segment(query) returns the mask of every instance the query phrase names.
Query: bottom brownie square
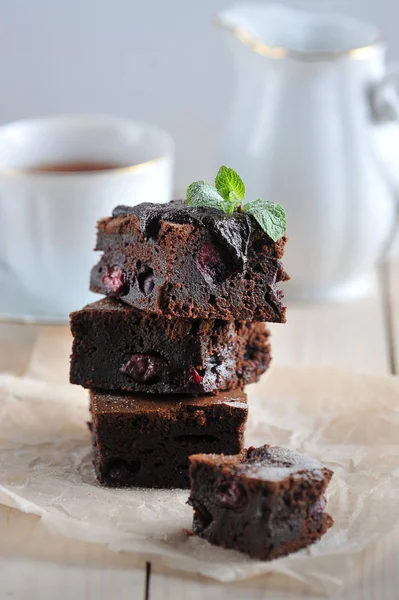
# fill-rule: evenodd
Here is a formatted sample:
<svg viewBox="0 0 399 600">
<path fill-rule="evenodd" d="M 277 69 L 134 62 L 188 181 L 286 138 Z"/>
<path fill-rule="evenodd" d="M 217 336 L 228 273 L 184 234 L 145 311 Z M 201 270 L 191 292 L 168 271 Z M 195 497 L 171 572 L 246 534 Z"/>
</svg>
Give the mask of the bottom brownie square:
<svg viewBox="0 0 399 600">
<path fill-rule="evenodd" d="M 317 461 L 287 449 L 266 446 L 244 450 L 237 456 L 198 455 L 190 457 L 191 493 L 188 502 L 194 509 L 193 532 L 216 545 L 238 550 L 263 560 L 270 560 L 296 551 L 317 541 L 333 523 L 332 517 L 323 512 L 326 502 L 324 494 L 333 473 Z"/>
<path fill-rule="evenodd" d="M 236 454 L 242 450 L 244 429 L 247 416 L 247 395 L 240 391 L 223 392 L 213 396 L 190 397 L 156 396 L 133 394 L 107 393 L 91 390 L 92 435 L 94 451 L 94 465 L 99 482 L 114 487 L 129 487 L 138 486 L 158 488 L 189 488 L 189 456 L 198 453 L 222 453 L 228 455 Z"/>
</svg>

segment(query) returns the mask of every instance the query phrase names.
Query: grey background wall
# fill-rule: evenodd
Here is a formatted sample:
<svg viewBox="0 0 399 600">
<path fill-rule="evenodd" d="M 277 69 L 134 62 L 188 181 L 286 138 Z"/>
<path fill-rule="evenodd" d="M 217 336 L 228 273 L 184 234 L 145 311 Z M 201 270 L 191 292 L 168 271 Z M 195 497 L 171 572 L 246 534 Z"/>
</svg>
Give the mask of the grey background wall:
<svg viewBox="0 0 399 600">
<path fill-rule="evenodd" d="M 210 177 L 213 173 L 217 143 L 233 86 L 232 64 L 220 32 L 210 25 L 212 17 L 217 11 L 231 3 L 226 0 L 0 0 L 0 122 L 38 115 L 80 112 L 110 113 L 151 121 L 171 131 L 177 143 L 176 188 L 181 190 L 193 179 Z M 285 0 L 285 4 L 299 8 L 341 12 L 373 21 L 381 27 L 389 44 L 389 59 L 399 59 L 399 0 Z"/>
</svg>

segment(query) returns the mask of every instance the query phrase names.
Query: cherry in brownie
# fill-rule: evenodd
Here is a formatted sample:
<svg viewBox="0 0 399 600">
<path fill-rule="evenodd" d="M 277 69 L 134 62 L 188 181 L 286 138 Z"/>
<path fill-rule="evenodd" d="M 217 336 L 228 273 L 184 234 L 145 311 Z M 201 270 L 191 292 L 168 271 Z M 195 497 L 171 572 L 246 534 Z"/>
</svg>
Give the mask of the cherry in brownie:
<svg viewBox="0 0 399 600">
<path fill-rule="evenodd" d="M 168 204 L 143 203 L 133 207 L 117 206 L 112 215 L 99 221 L 96 249 L 103 252 L 101 260 L 93 269 L 91 275 L 91 291 L 116 297 L 141 310 L 161 314 L 169 318 L 182 317 L 192 318 L 284 322 L 286 310 L 282 303 L 282 295 L 276 284 L 288 279 L 281 261 L 286 241 L 285 236 L 274 242 L 248 213 L 236 212 L 231 216 L 216 208 L 188 206 L 183 201 L 173 201 Z"/>
<path fill-rule="evenodd" d="M 255 382 L 267 368 L 270 362 L 269 332 L 263 323 L 213 320 L 167 319 L 159 315 L 146 313 L 127 306 L 120 302 L 106 298 L 71 314 L 71 327 L 74 338 L 71 360 L 70 381 L 83 387 L 159 394 L 188 393 L 196 394 L 211 393 L 227 389 L 242 388 L 248 383 Z"/>
<path fill-rule="evenodd" d="M 94 466 L 100 483 L 115 487 L 189 488 L 189 456 L 196 452 L 234 454 L 241 451 L 243 446 L 243 431 L 247 416 L 247 397 L 242 391 L 224 392 L 215 396 L 183 397 L 177 402 L 176 397 L 113 393 L 107 393 L 91 390 L 92 435 L 94 450 Z"/>
<path fill-rule="evenodd" d="M 323 511 L 326 503 L 324 495 L 333 473 L 317 461 L 301 454 L 279 447 L 265 446 L 258 448 L 252 447 L 236 456 L 198 455 L 190 457 L 191 494 L 188 502 L 194 507 L 193 531 L 213 544 L 241 551 L 259 559 L 268 560 L 294 552 L 315 542 L 333 525 L 333 519 Z"/>
</svg>

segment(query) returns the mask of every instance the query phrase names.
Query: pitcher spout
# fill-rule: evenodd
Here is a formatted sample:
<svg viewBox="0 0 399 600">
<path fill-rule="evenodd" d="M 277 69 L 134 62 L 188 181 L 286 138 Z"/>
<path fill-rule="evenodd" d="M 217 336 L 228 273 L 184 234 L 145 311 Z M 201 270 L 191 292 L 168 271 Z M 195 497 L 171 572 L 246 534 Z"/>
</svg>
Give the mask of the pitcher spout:
<svg viewBox="0 0 399 600">
<path fill-rule="evenodd" d="M 319 14 L 290 8 L 280 4 L 266 3 L 238 3 L 219 13 L 214 23 L 235 37 L 238 41 L 251 49 L 255 53 L 274 59 L 291 58 L 302 60 L 323 60 L 340 58 L 346 56 L 357 59 L 368 58 L 382 41 L 382 37 L 378 29 L 372 25 L 346 16 L 330 14 Z"/>
</svg>

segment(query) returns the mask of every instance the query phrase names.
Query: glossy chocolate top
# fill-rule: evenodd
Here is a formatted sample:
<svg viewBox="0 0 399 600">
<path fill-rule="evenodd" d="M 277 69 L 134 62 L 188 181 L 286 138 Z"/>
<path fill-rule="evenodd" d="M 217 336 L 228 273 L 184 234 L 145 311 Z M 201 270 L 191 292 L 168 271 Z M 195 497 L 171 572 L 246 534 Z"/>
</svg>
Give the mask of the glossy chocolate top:
<svg viewBox="0 0 399 600">
<path fill-rule="evenodd" d="M 144 203 L 132 207 L 124 206 L 118 206 L 113 210 L 112 217 L 119 217 L 129 215 L 136 215 L 140 220 L 141 233 L 147 238 L 156 237 L 162 221 L 166 221 L 178 224 L 188 224 L 206 227 L 221 247 L 225 247 L 232 257 L 239 265 L 243 265 L 246 259 L 249 240 L 254 227 L 259 228 L 252 220 L 249 215 L 237 212 L 230 217 L 222 211 L 214 208 L 199 208 L 187 205 L 181 200 L 175 200 L 166 204 Z M 269 237 L 271 245 L 274 242 Z"/>
</svg>

